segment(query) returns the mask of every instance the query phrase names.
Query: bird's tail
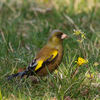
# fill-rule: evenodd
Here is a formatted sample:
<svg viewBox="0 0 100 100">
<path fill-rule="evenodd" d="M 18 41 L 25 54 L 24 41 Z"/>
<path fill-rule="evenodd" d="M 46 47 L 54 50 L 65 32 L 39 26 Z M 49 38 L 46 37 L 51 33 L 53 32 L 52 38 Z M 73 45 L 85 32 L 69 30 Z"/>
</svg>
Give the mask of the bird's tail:
<svg viewBox="0 0 100 100">
<path fill-rule="evenodd" d="M 9 80 L 16 77 L 21 76 L 22 79 L 24 76 L 24 75 L 28 75 L 27 71 L 24 71 L 14 74 L 11 75 L 6 77 L 7 79 L 8 80 Z"/>
</svg>

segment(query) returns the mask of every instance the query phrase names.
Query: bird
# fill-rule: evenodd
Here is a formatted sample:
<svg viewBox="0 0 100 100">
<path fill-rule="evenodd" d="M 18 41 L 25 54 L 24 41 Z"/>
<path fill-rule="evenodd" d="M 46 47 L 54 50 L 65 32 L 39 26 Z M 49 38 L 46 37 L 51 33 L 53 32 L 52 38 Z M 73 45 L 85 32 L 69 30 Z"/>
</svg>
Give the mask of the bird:
<svg viewBox="0 0 100 100">
<path fill-rule="evenodd" d="M 49 37 L 46 45 L 38 52 L 36 56 L 28 66 L 25 71 L 20 72 L 15 74 L 10 75 L 6 77 L 8 79 L 6 80 L 11 80 L 13 78 L 20 76 L 20 80 L 21 79 L 25 76 L 28 76 L 25 78 L 29 78 L 28 77 L 33 75 L 37 75 L 41 77 L 49 74 L 49 72 L 51 73 L 55 70 L 57 69 L 60 64 L 62 60 L 64 51 L 63 46 L 63 40 L 69 36 L 65 34 L 61 31 L 57 29 L 56 29 L 52 31 Z"/>
</svg>

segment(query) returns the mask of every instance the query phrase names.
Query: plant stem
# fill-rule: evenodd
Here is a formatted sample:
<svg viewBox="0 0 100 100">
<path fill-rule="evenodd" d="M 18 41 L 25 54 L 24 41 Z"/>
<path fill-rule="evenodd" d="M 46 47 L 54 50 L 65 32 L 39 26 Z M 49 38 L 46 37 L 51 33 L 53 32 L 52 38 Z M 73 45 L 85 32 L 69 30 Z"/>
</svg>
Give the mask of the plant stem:
<svg viewBox="0 0 100 100">
<path fill-rule="evenodd" d="M 76 72 L 79 68 L 79 65 L 74 72 L 73 75 L 74 76 Z"/>
<path fill-rule="evenodd" d="M 85 60 L 86 60 L 85 52 L 84 51 L 82 43 L 81 42 L 81 46 L 83 53 Z M 88 69 L 89 75 L 90 73 L 90 77 L 92 80 L 92 78 L 89 68 L 88 64 L 87 63 L 86 65 Z"/>
</svg>

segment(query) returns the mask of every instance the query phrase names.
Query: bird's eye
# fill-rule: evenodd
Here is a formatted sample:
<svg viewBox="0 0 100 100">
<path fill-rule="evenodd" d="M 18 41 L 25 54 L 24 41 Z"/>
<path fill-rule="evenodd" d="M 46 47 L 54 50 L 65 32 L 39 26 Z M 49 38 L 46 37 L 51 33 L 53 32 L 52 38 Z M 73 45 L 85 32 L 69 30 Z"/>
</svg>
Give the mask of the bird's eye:
<svg viewBox="0 0 100 100">
<path fill-rule="evenodd" d="M 60 38 L 61 38 L 61 34 L 57 34 L 57 37 Z"/>
</svg>

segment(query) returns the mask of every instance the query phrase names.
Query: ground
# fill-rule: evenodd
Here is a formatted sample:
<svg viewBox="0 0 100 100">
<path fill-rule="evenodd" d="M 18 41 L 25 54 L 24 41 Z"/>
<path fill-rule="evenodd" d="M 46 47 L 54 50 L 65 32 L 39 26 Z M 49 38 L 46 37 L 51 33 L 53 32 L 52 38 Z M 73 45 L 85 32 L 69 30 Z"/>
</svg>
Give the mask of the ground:
<svg viewBox="0 0 100 100">
<path fill-rule="evenodd" d="M 100 62 L 100 51 L 99 53 L 100 47 L 100 4 L 99 0 L 86 0 L 88 1 L 82 0 L 42 0 L 1 0 L 0 3 L 0 60 L 0 99 L 7 100 L 31 100 L 35 99 L 48 100 L 46 99 L 54 100 L 58 99 L 59 100 L 81 100 L 79 99 L 86 100 L 100 100 L 100 68 L 99 70 Z M 23 69 L 28 66 L 28 65 L 32 60 L 41 48 L 46 44 L 50 32 L 55 29 L 58 29 L 62 31 L 70 37 L 63 42 L 64 50 L 64 55 L 63 60 L 61 64 L 57 70 L 48 76 L 43 77 L 43 80 L 40 79 L 40 83 L 35 83 L 32 79 L 28 79 L 21 85 L 22 79 L 16 78 L 10 81 L 6 81 L 6 76 L 17 72 Z M 79 57 L 81 58 L 81 62 L 79 62 Z M 81 34 L 77 35 L 78 31 Z"/>
</svg>

